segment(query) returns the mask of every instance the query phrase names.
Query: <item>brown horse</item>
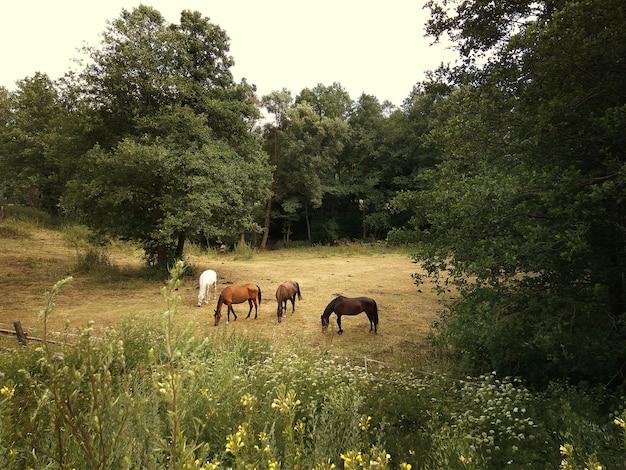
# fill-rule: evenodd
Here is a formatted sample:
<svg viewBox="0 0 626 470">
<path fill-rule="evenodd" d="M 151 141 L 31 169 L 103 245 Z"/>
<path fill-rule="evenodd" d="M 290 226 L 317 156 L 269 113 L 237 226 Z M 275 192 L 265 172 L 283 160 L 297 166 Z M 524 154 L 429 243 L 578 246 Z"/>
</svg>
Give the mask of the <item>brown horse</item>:
<svg viewBox="0 0 626 470">
<path fill-rule="evenodd" d="M 248 301 L 250 308 L 247 317 L 249 319 L 253 304 L 255 308 L 255 319 L 257 318 L 258 312 L 258 304 L 260 304 L 262 299 L 260 286 L 253 284 L 245 284 L 238 286 L 228 286 L 223 289 L 218 299 L 218 301 L 214 315 L 215 319 L 215 326 L 217 326 L 221 318 L 221 309 L 223 304 L 227 304 L 227 324 L 230 320 L 230 314 L 232 311 L 235 321 L 237 317 L 232 306 L 234 304 L 239 304 Z"/>
<path fill-rule="evenodd" d="M 292 314 L 295 310 L 295 306 L 296 294 L 299 300 L 303 300 L 300 291 L 299 283 L 295 281 L 290 280 L 284 282 L 277 288 L 276 297 L 278 304 L 277 311 L 278 323 L 282 321 L 283 312 L 287 307 L 287 300 L 291 301 L 292 305 Z"/>
<path fill-rule="evenodd" d="M 337 322 L 339 329 L 338 334 L 344 333 L 341 324 L 341 315 L 356 315 L 365 312 L 370 322 L 370 331 L 377 333 L 378 317 L 378 311 L 376 302 L 372 299 L 368 297 L 349 298 L 339 295 L 329 303 L 321 316 L 322 329 L 325 330 L 329 326 L 330 320 L 330 315 L 334 312 L 337 317 Z"/>
</svg>

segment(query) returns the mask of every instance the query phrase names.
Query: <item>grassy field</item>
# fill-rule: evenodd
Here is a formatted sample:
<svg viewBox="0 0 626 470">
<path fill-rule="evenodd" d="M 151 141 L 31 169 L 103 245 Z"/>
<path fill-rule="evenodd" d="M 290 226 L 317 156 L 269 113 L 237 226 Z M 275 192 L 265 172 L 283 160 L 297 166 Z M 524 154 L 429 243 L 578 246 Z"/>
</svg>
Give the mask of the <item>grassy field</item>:
<svg viewBox="0 0 626 470">
<path fill-rule="evenodd" d="M 353 245 L 348 246 L 285 249 L 256 253 L 252 259 L 240 260 L 232 253 L 221 255 L 191 247 L 185 257 L 198 274 L 187 278 L 179 291 L 182 301 L 176 316 L 177 326 L 193 328 L 195 335 L 235 334 L 240 333 L 268 338 L 276 345 L 288 345 L 298 348 L 311 348 L 361 361 L 366 357 L 393 367 L 423 364 L 429 355 L 425 347 L 425 338 L 439 304 L 428 285 L 415 286 L 410 274 L 420 271 L 406 252 L 375 246 Z M 75 278 L 56 299 L 56 308 L 49 322 L 51 331 L 75 334 L 93 320 L 96 335 L 103 335 L 121 319 L 131 318 L 135 321 L 153 321 L 161 317 L 165 304 L 160 294 L 163 282 L 143 275 L 141 252 L 126 244 L 116 244 L 107 251 L 118 272 L 111 276 L 76 273 L 78 256 L 87 248 L 72 238 L 71 233 L 4 221 L 0 228 L 0 328 L 12 329 L 14 320 L 19 320 L 29 336 L 41 337 L 42 325 L 37 322 L 37 313 L 45 306 L 44 294 L 57 281 L 71 274 Z M 243 304 L 234 307 L 240 319 L 226 324 L 225 317 L 217 328 L 213 324 L 214 299 L 201 308 L 197 307 L 197 277 L 202 270 L 210 268 L 218 272 L 218 292 L 228 284 L 256 283 L 261 287 L 263 298 L 257 320 L 245 319 L 248 306 Z M 338 335 L 335 316 L 331 316 L 331 328 L 324 334 L 321 329 L 320 314 L 335 294 L 373 297 L 379 305 L 379 335 L 369 334 L 369 323 L 365 314 L 343 318 L 344 335 Z M 298 280 L 304 300 L 297 301 L 295 314 L 288 305 L 286 320 L 277 323 L 275 292 L 278 285 L 286 279 Z M 3 346 L 14 338 L 1 338 Z"/>
</svg>

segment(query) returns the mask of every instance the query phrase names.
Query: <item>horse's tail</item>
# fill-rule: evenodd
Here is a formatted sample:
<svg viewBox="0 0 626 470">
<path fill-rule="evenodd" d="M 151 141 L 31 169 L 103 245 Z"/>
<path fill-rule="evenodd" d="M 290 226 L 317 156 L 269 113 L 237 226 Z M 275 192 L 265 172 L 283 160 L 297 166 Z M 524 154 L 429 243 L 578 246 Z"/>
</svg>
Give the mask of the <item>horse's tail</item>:
<svg viewBox="0 0 626 470">
<path fill-rule="evenodd" d="M 258 294 L 258 303 L 261 304 L 262 296 L 261 289 L 257 284 Z"/>
<path fill-rule="evenodd" d="M 375 325 L 377 326 L 379 322 L 378 311 L 378 309 L 376 301 L 372 299 L 373 303 L 373 320 Z"/>
<path fill-rule="evenodd" d="M 295 282 L 295 287 L 296 285 L 298 298 L 300 300 L 302 300 L 301 292 L 300 291 L 300 287 L 298 282 Z"/>
</svg>

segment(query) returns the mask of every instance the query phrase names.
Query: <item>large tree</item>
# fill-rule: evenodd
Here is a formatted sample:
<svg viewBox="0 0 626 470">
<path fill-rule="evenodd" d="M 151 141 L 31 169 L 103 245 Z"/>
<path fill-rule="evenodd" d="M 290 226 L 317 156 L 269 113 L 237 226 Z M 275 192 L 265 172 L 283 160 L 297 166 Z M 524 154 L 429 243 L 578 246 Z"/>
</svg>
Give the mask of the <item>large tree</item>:
<svg viewBox="0 0 626 470">
<path fill-rule="evenodd" d="M 437 36 L 449 32 L 457 42 L 466 64 L 449 72 L 448 77 L 455 88 L 439 107 L 443 123 L 431 136 L 444 150 L 442 163 L 423 180 L 429 191 L 404 193 L 396 199 L 396 206 L 412 209 L 422 244 L 418 255 L 446 293 L 446 282 L 453 282 L 459 294 L 444 313 L 441 332 L 469 367 L 523 375 L 539 384 L 553 377 L 620 383 L 624 378 L 626 359 L 626 196 L 624 129 L 626 122 L 626 58 L 625 7 L 620 0 L 591 0 L 535 2 L 519 0 L 498 3 L 475 1 L 432 1 L 430 31 Z"/>
<path fill-rule="evenodd" d="M 89 50 L 92 62 L 81 76 L 78 85 L 88 106 L 94 147 L 80 162 L 78 173 L 69 186 L 63 203 L 93 227 L 121 237 L 141 241 L 149 260 L 162 264 L 182 255 L 185 240 L 190 236 L 218 237 L 228 234 L 261 231 L 254 217 L 269 193 L 270 173 L 266 154 L 262 151 L 260 137 L 250 129 L 259 112 L 253 104 L 253 89 L 244 82 L 235 84 L 230 69 L 234 60 L 228 55 L 229 41 L 224 31 L 196 12 L 182 11 L 180 25 L 166 24 L 161 14 L 150 7 L 141 6 L 131 11 L 124 11 L 105 31 L 101 48 Z"/>
<path fill-rule="evenodd" d="M 45 74 L 37 73 L 32 77 L 17 81 L 17 88 L 14 92 L 2 91 L 2 126 L 0 130 L 0 170 L 3 176 L 2 190 L 8 202 L 41 208 L 49 212 L 56 212 L 59 199 L 67 176 L 63 169 L 66 165 L 67 155 L 73 151 L 67 145 L 64 129 L 70 121 L 70 115 L 62 102 L 55 84 Z"/>
</svg>

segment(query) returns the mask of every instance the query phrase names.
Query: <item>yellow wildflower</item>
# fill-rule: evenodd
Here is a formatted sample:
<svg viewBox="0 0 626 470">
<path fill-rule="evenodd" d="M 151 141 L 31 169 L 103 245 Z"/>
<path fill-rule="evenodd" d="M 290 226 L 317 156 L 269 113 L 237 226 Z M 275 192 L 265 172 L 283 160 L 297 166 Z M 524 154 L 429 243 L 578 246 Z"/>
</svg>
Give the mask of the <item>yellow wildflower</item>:
<svg viewBox="0 0 626 470">
<path fill-rule="evenodd" d="M 360 420 L 359 425 L 362 431 L 366 431 L 369 429 L 371 420 L 372 420 L 372 417 L 370 416 L 363 415 Z"/>
</svg>

